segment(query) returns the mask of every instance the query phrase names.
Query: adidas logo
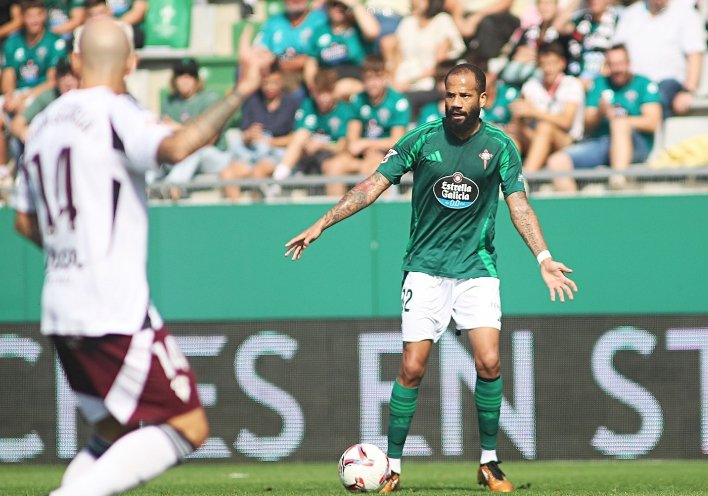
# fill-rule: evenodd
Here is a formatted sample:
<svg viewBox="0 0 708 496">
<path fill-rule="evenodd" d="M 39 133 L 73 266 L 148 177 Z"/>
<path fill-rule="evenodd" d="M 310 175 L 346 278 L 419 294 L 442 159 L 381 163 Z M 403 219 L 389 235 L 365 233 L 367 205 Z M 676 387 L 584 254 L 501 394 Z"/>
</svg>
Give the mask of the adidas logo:
<svg viewBox="0 0 708 496">
<path fill-rule="evenodd" d="M 437 150 L 425 157 L 426 160 L 436 162 L 442 162 L 442 158 L 440 152 Z"/>
</svg>

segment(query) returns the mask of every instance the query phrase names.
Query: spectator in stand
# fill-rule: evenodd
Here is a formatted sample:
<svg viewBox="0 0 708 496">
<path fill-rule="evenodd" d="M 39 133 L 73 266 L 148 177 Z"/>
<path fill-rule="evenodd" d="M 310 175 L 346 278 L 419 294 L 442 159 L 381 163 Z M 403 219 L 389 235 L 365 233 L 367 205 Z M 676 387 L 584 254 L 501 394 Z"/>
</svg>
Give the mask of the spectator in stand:
<svg viewBox="0 0 708 496">
<path fill-rule="evenodd" d="M 437 100 L 429 102 L 423 106 L 418 114 L 416 121 L 418 126 L 435 121 L 445 116 L 445 104 L 444 99 L 446 92 L 444 81 L 446 76 L 450 69 L 457 64 L 452 61 L 445 61 L 437 64 L 435 71 L 435 88 L 438 96 Z"/>
<path fill-rule="evenodd" d="M 50 30 L 54 33 L 68 40 L 72 38 L 73 31 L 84 23 L 86 17 L 85 0 L 43 0 L 47 10 L 48 24 Z"/>
<path fill-rule="evenodd" d="M 621 11 L 620 7 L 613 4 L 612 0 L 588 0 L 587 7 L 574 16 L 567 30 L 571 34 L 568 43 L 568 50 L 569 60 L 567 72 L 581 79 L 586 90 L 591 86 L 595 78 L 601 75 L 605 60 L 604 52 L 612 45 L 612 39 L 614 35 Z"/>
<path fill-rule="evenodd" d="M 173 66 L 173 74 L 170 82 L 171 91 L 161 103 L 161 117 L 164 123 L 171 125 L 175 130 L 180 128 L 188 121 L 199 114 L 219 100 L 219 96 L 215 93 L 204 89 L 204 85 L 199 76 L 199 67 L 195 59 L 191 58 L 177 60 Z M 226 149 L 226 144 L 222 133 L 216 141 L 210 145 L 201 148 L 171 168 L 163 181 L 173 184 L 181 184 L 189 182 L 198 172 L 212 173 L 218 173 L 227 167 L 231 159 L 231 155 Z M 178 186 L 170 189 L 169 194 L 174 201 L 180 199 L 184 193 Z"/>
<path fill-rule="evenodd" d="M 295 130 L 282 160 L 273 171 L 273 178 L 277 180 L 285 179 L 293 172 L 305 174 L 321 174 L 328 160 L 344 149 L 346 138 L 346 127 L 351 118 L 351 112 L 348 104 L 335 100 L 334 93 L 337 76 L 335 71 L 330 69 L 321 69 L 315 76 L 312 89 L 312 96 L 304 100 L 295 115 Z M 280 189 L 277 184 L 266 192 L 271 195 L 279 193 Z"/>
<path fill-rule="evenodd" d="M 272 175 L 276 165 L 282 161 L 287 146 L 291 141 L 295 115 L 300 101 L 294 96 L 284 91 L 284 80 L 282 72 L 276 62 L 262 80 L 260 91 L 251 96 L 244 104 L 242 113 L 241 132 L 234 140 L 229 139 L 229 151 L 236 160 L 220 173 L 220 178 L 227 180 L 250 178 L 266 178 Z M 236 186 L 224 188 L 224 195 L 233 202 L 240 197 L 240 188 Z"/>
<path fill-rule="evenodd" d="M 590 138 L 553 154 L 548 161 L 548 169 L 554 171 L 567 171 L 591 168 L 602 165 L 609 165 L 613 170 L 620 171 L 628 169 L 632 163 L 645 162 L 652 149 L 655 132 L 661 124 L 661 100 L 657 85 L 645 77 L 633 74 L 630 68 L 630 59 L 626 48 L 622 45 L 616 45 L 607 50 L 605 56 L 610 76 L 597 78 L 588 95 L 585 119 Z M 575 191 L 577 187 L 575 180 L 568 177 L 554 179 L 554 187 L 560 191 Z M 626 184 L 626 178 L 621 175 L 610 177 L 610 187 L 621 188 Z"/>
<path fill-rule="evenodd" d="M 405 92 L 417 114 L 420 107 L 426 103 L 437 100 L 439 91 L 435 88 L 435 71 L 438 64 L 447 60 L 454 60 L 463 54 L 465 47 L 461 36 L 451 16 L 443 10 L 445 0 L 412 0 L 412 14 L 402 20 L 395 34 L 386 38 L 382 43 L 383 51 L 387 66 L 393 72 L 393 87 L 400 92 Z"/>
<path fill-rule="evenodd" d="M 0 53 L 2 53 L 2 49 L 8 37 L 13 33 L 22 28 L 22 15 L 18 0 L 4 0 L 0 5 Z M 5 164 L 6 154 L 5 147 L 0 144 L 0 151 L 2 151 L 2 157 L 0 157 L 0 184 L 4 181 L 11 181 L 10 168 Z M 3 132 L 2 124 L 0 122 L 0 132 Z M 0 135 L 0 141 L 6 141 Z"/>
<path fill-rule="evenodd" d="M 485 72 L 487 97 L 485 106 L 480 111 L 480 118 L 504 130 L 511 119 L 510 104 L 520 97 L 521 93 L 519 88 L 507 84 L 487 69 L 487 63 L 480 66 Z M 444 83 L 445 76 L 455 64 L 448 61 L 438 66 L 436 75 L 437 87 L 440 92 L 440 97 L 439 101 L 426 104 L 422 109 L 417 122 L 421 125 L 436 120 L 445 116 L 444 97 L 446 93 Z"/>
<path fill-rule="evenodd" d="M 144 47 L 145 41 L 145 33 L 143 24 L 148 10 L 148 4 L 147 0 L 107 0 L 108 5 L 113 16 L 117 19 L 133 27 L 133 40 L 135 48 L 140 48 Z"/>
<path fill-rule="evenodd" d="M 452 13 L 453 18 L 462 36 L 467 44 L 467 54 L 465 58 L 474 63 L 481 63 L 499 55 L 502 49 L 520 24 L 519 19 L 510 12 L 514 0 L 446 0 L 446 10 Z"/>
<path fill-rule="evenodd" d="M 367 10 L 374 15 L 380 26 L 380 33 L 377 42 L 377 48 L 380 47 L 381 40 L 385 37 L 394 33 L 398 27 L 402 18 L 410 14 L 410 2 L 407 0 L 366 0 L 365 3 Z"/>
<path fill-rule="evenodd" d="M 275 56 L 284 72 L 286 83 L 286 88 L 291 91 L 298 91 L 300 98 L 306 93 L 302 91 L 303 73 L 310 49 L 311 37 L 314 31 L 327 23 L 327 16 L 322 10 L 311 10 L 308 6 L 308 0 L 285 0 L 285 13 L 270 17 L 264 24 L 255 38 L 250 50 L 255 52 L 251 57 Z"/>
<path fill-rule="evenodd" d="M 507 84 L 498 78 L 495 74 L 490 72 L 483 66 L 481 67 L 485 70 L 487 85 L 487 98 L 485 106 L 480 115 L 484 121 L 502 129 L 509 134 L 507 128 L 512 116 L 510 108 L 515 101 L 521 97 L 521 91 L 518 87 Z M 521 144 L 514 137 L 510 135 L 519 149 Z"/>
<path fill-rule="evenodd" d="M 683 0 L 647 0 L 643 2 L 637 2 L 625 9 L 620 18 L 614 38 L 615 43 L 625 43 L 632 63 L 632 73 L 640 74 L 658 83 L 662 99 L 664 117 L 674 114 L 686 114 L 690 108 L 699 85 L 703 59 L 706 48 L 706 29 L 697 11 Z"/>
<path fill-rule="evenodd" d="M 86 21 L 101 16 L 106 16 L 113 17 L 113 13 L 107 3 L 107 0 L 85 0 L 86 16 Z M 120 24 L 129 40 L 133 45 L 134 48 L 138 48 L 135 45 L 135 35 L 133 26 L 122 21 L 116 21 Z M 78 52 L 79 42 L 84 25 L 80 25 L 74 32 L 73 47 L 73 52 Z"/>
<path fill-rule="evenodd" d="M 525 153 L 524 172 L 535 172 L 543 167 L 550 153 L 565 147 L 582 138 L 585 94 L 581 83 L 577 78 L 565 74 L 566 62 L 564 47 L 556 42 L 541 44 L 538 49 L 538 61 L 541 77 L 533 78 L 524 83 L 521 92 L 521 98 L 513 102 L 509 106 L 513 116 L 508 128 L 521 144 L 522 153 Z"/>
<path fill-rule="evenodd" d="M 16 115 L 13 119 L 10 126 L 10 133 L 15 141 L 15 146 L 10 146 L 17 161 L 22 152 L 29 128 L 29 125 L 33 118 L 47 107 L 51 103 L 60 96 L 74 89 L 78 88 L 79 82 L 78 77 L 73 71 L 67 59 L 61 59 L 56 66 L 56 77 L 57 83 L 55 88 L 51 88 L 46 90 L 35 98 L 30 104 Z"/>
<path fill-rule="evenodd" d="M 338 80 L 335 90 L 336 98 L 346 100 L 363 89 L 361 70 L 361 64 L 381 31 L 377 19 L 357 0 L 327 0 L 326 7 L 328 22 L 315 29 L 310 39 L 310 56 L 304 65 L 304 77 L 308 88 L 312 86 L 315 74 L 320 67 L 333 69 L 337 72 Z"/>
<path fill-rule="evenodd" d="M 0 48 L 1 50 L 9 36 L 15 32 L 22 28 L 22 12 L 18 0 L 3 0 L 0 4 Z"/>
<path fill-rule="evenodd" d="M 364 61 L 363 70 L 365 91 L 354 97 L 351 106 L 352 118 L 347 127 L 347 138 L 346 149 L 330 160 L 324 163 L 322 172 L 330 177 L 346 174 L 357 174 L 370 175 L 378 166 L 388 151 L 403 135 L 411 119 L 409 102 L 406 97 L 389 86 L 384 60 L 379 55 L 371 55 Z M 328 184 L 326 190 L 328 196 L 342 196 L 347 188 L 342 184 Z"/>
<path fill-rule="evenodd" d="M 3 96 L 3 111 L 11 118 L 40 94 L 46 90 L 54 87 L 56 83 L 56 66 L 60 59 L 65 58 L 65 41 L 54 34 L 46 30 L 47 11 L 42 0 L 23 0 L 20 5 L 22 14 L 23 28 L 10 36 L 4 46 L 4 63 L 0 79 L 0 85 Z M 0 138 L 0 164 L 5 164 L 7 160 L 7 145 L 3 132 Z M 4 126 L 0 120 L 0 130 Z"/>
<path fill-rule="evenodd" d="M 509 84 L 520 87 L 524 82 L 534 75 L 537 69 L 538 46 L 542 43 L 547 43 L 558 41 L 565 47 L 567 43 L 566 37 L 561 35 L 557 27 L 559 14 L 558 0 L 538 0 L 537 7 L 539 16 L 536 22 L 516 30 L 512 36 L 510 42 L 511 47 L 509 55 L 509 60 L 500 73 L 498 78 Z"/>
</svg>

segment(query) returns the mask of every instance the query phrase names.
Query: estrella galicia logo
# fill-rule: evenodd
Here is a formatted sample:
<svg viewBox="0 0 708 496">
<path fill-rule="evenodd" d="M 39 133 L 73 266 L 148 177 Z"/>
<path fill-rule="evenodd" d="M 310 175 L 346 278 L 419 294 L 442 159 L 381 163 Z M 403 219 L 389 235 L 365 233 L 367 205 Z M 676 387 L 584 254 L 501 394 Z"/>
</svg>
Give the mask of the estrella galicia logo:
<svg viewBox="0 0 708 496">
<path fill-rule="evenodd" d="M 462 209 L 470 207 L 476 201 L 479 196 L 479 188 L 475 182 L 465 177 L 459 172 L 455 172 L 453 175 L 440 178 L 433 186 L 433 192 L 436 198 L 443 206 L 453 209 Z"/>
</svg>

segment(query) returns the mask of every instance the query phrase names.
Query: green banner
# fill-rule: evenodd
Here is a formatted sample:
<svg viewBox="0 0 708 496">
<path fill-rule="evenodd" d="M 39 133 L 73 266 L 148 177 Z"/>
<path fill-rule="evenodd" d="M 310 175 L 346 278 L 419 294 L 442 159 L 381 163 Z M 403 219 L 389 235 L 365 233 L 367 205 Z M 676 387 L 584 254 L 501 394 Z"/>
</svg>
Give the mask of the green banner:
<svg viewBox="0 0 708 496">
<path fill-rule="evenodd" d="M 400 268 L 410 220 L 410 204 L 403 202 L 380 202 L 329 230 L 295 263 L 283 257 L 284 243 L 324 213 L 331 205 L 157 206 L 150 210 L 151 229 L 149 270 L 153 300 L 168 321 L 273 320 L 299 318 L 359 318 L 398 317 L 400 310 Z M 533 200 L 553 256 L 573 268 L 579 290 L 575 302 L 551 303 L 534 259 L 511 224 L 505 205 L 499 208 L 496 244 L 498 253 L 504 315 L 708 314 L 708 196 L 664 197 L 618 197 Z M 43 264 L 40 252 L 12 232 L 13 211 L 0 208 L 0 322 L 38 321 Z"/>
<path fill-rule="evenodd" d="M 165 46 L 173 48 L 188 48 L 190 39 L 191 14 L 192 0 L 150 0 L 145 22 L 146 46 Z"/>
</svg>

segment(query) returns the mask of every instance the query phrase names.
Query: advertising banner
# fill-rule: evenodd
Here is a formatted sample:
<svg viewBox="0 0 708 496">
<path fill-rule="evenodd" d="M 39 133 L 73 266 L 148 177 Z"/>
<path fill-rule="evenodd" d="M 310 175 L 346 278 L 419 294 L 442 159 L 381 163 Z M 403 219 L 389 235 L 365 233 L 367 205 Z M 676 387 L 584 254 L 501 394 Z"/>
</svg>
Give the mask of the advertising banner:
<svg viewBox="0 0 708 496">
<path fill-rule="evenodd" d="M 504 392 L 498 451 L 503 459 L 697 458 L 708 455 L 708 316 L 597 316 L 590 317 L 504 318 L 501 345 Z M 361 440 L 386 448 L 386 424 L 390 391 L 399 367 L 401 347 L 398 319 L 363 320 L 359 319 L 201 323 L 175 323 L 168 325 L 197 374 L 200 396 L 211 421 L 211 438 L 193 457 L 225 461 L 335 461 L 346 447 Z M 0 329 L 0 463 L 69 461 L 86 440 L 90 430 L 81 417 L 49 341 L 34 326 L 3 324 Z M 477 459 L 479 450 L 474 396 L 475 370 L 466 335 L 449 332 L 436 344 L 420 391 L 418 406 L 404 454 L 434 460 Z"/>
</svg>

